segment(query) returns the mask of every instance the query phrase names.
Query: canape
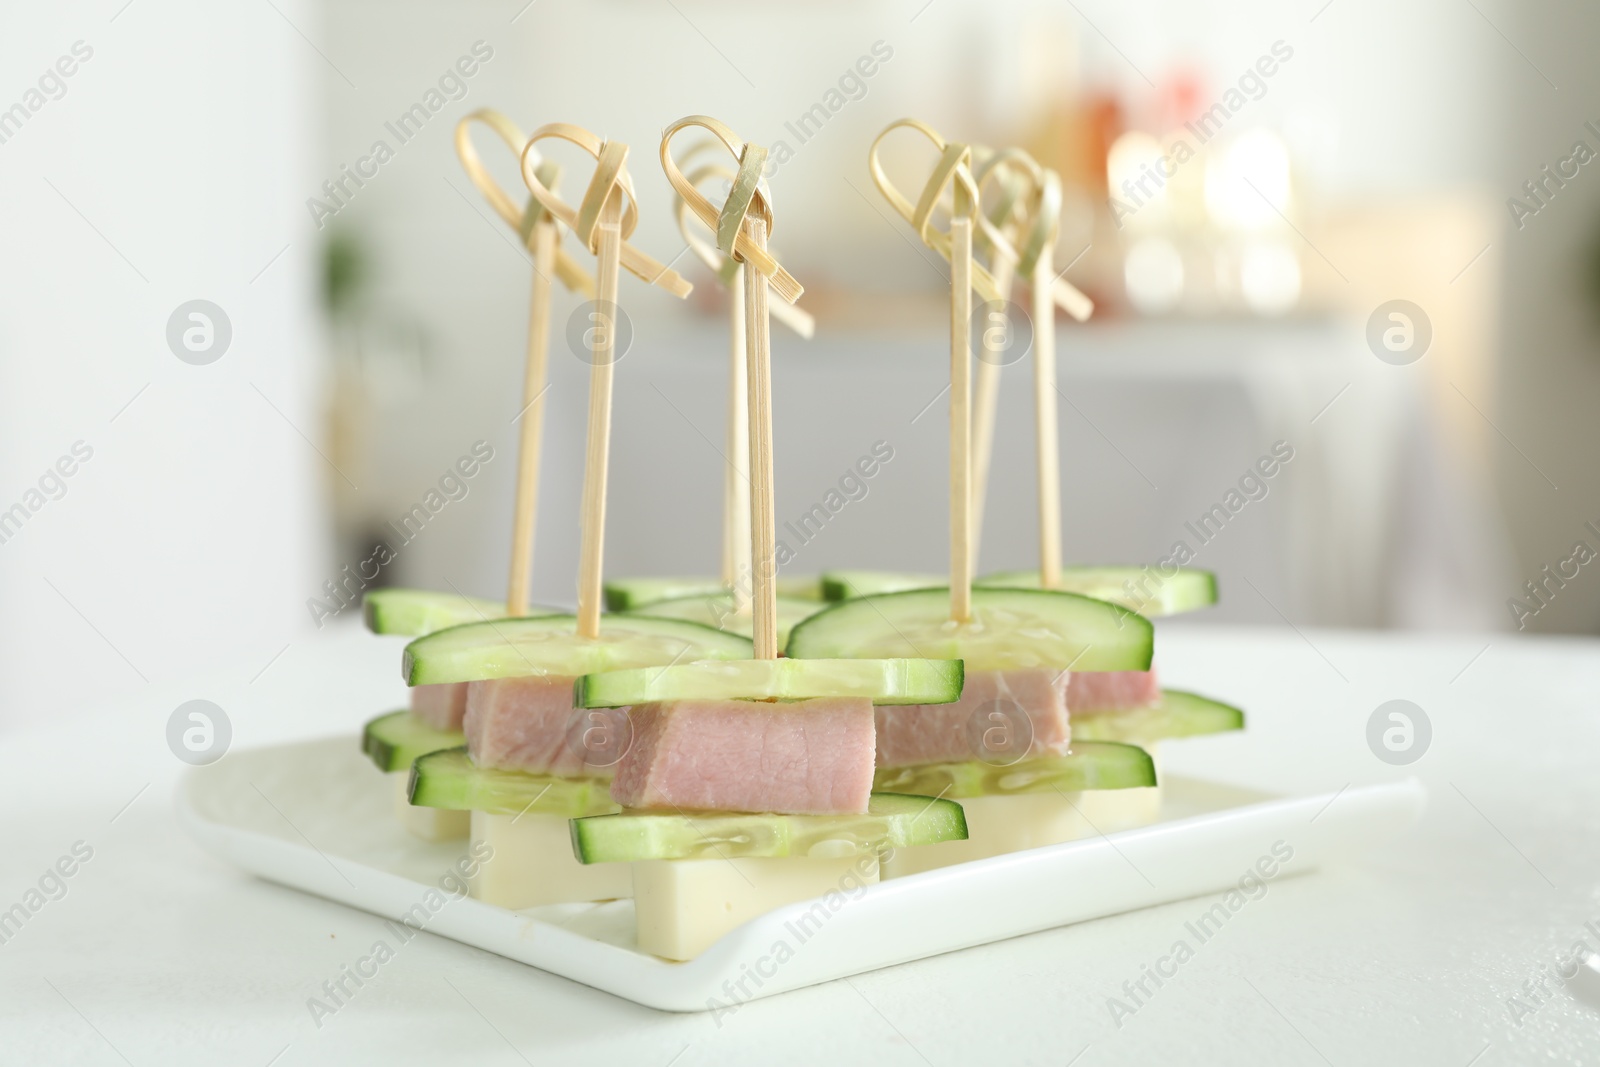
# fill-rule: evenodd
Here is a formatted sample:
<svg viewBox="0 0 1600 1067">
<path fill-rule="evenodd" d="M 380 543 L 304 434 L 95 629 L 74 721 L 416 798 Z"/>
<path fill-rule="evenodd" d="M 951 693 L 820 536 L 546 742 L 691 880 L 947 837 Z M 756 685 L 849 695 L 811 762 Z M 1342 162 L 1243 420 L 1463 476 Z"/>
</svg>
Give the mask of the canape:
<svg viewBox="0 0 1600 1067">
<path fill-rule="evenodd" d="M 493 849 L 471 882 L 474 897 L 512 910 L 553 903 L 614 899 L 630 895 L 629 871 L 619 866 L 582 866 L 573 859 L 566 820 L 615 809 L 606 788 L 622 753 L 634 742 L 628 708 L 584 709 L 574 703 L 574 684 L 582 675 L 605 669 L 658 668 L 677 662 L 749 659 L 749 639 L 685 621 L 605 615 L 597 638 L 579 636 L 576 615 L 550 615 L 467 624 L 420 637 L 406 647 L 403 674 L 410 685 L 466 684 L 461 747 L 416 759 L 408 785 L 411 806 L 468 814 L 472 843 Z"/>
<path fill-rule="evenodd" d="M 578 701 L 592 707 L 632 706 L 633 744 L 620 760 L 610 791 L 622 812 L 573 820 L 572 849 L 579 862 L 590 865 L 630 863 L 639 948 L 676 961 L 692 958 L 728 931 L 766 911 L 802 900 L 822 897 L 828 909 L 878 880 L 882 858 L 904 848 L 965 837 L 962 808 L 948 800 L 874 792 L 875 731 L 874 704 L 932 706 L 959 698 L 963 676 L 961 662 L 916 659 L 776 660 L 701 663 L 592 675 L 577 684 Z"/>
<path fill-rule="evenodd" d="M 467 686 L 464 682 L 416 686 L 411 690 L 410 709 L 383 714 L 369 721 L 363 731 L 362 748 L 378 769 L 390 777 L 396 817 L 407 831 L 425 840 L 442 841 L 468 836 L 467 813 L 411 805 L 408 798 L 409 774 L 414 759 L 427 753 L 465 744 L 462 727 L 466 709 Z M 409 588 L 386 588 L 367 593 L 362 608 L 367 629 L 377 634 L 416 637 L 465 623 L 505 617 L 505 603 Z M 536 614 L 554 613 L 554 608 L 533 608 Z"/>
<path fill-rule="evenodd" d="M 1064 592 L 973 589 L 969 620 L 958 624 L 947 618 L 947 590 L 912 591 L 848 600 L 797 625 L 787 651 L 794 658 L 900 655 L 913 648 L 923 655 L 960 656 L 965 662 L 965 687 L 958 702 L 929 707 L 889 706 L 877 708 L 876 789 L 958 799 L 967 811 L 969 835 L 961 846 L 903 850 L 883 872 L 890 877 L 1093 834 L 1094 811 L 1116 816 L 1118 805 L 1096 796 L 1086 811 L 1085 796 L 1103 791 L 1150 789 L 1156 785 L 1154 762 L 1134 746 L 1073 741 L 1068 702 L 1075 671 L 1142 672 L 1149 668 L 1154 632 L 1148 620 L 1119 606 Z M 1148 807 L 1129 797 L 1129 820 Z"/>
</svg>

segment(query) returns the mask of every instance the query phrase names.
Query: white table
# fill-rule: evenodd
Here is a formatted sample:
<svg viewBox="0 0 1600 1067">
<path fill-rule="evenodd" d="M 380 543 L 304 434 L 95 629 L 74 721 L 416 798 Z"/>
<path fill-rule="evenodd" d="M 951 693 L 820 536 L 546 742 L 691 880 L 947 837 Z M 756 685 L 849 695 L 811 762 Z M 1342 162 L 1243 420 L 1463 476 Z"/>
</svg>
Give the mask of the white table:
<svg viewBox="0 0 1600 1067">
<path fill-rule="evenodd" d="M 1588 640 L 1483 639 L 1163 625 L 1160 656 L 1168 681 L 1242 703 L 1252 714 L 1248 732 L 1170 746 L 1171 767 L 1284 791 L 1311 792 L 1417 773 L 1432 793 L 1419 828 L 1354 864 L 1272 884 L 1118 1029 L 1106 1001 L 1166 950 L 1204 906 L 1192 900 L 939 957 L 749 1004 L 732 1017 L 662 1014 L 428 934 L 412 941 L 319 1030 L 305 1002 L 383 933 L 379 919 L 238 874 L 202 853 L 176 827 L 171 796 L 184 768 L 166 749 L 165 720 L 181 701 L 204 696 L 227 709 L 238 747 L 344 731 L 401 699 L 394 643 L 342 626 L 295 645 L 253 684 L 259 664 L 197 676 L 183 691 L 150 691 L 111 709 L 5 737 L 0 747 L 0 810 L 5 811 L 0 909 L 8 908 L 80 839 L 94 854 L 0 949 L 0 1064 L 420 1064 L 613 1063 L 634 1065 L 875 1063 L 1214 1064 L 1574 1064 L 1600 1061 L 1600 1009 L 1551 983 L 1548 999 L 1515 1027 L 1505 1001 L 1557 959 L 1600 918 L 1600 858 L 1595 849 L 1600 644 Z M 1365 722 L 1381 701 L 1412 699 L 1432 717 L 1432 749 L 1410 769 L 1385 766 L 1366 748 Z"/>
</svg>

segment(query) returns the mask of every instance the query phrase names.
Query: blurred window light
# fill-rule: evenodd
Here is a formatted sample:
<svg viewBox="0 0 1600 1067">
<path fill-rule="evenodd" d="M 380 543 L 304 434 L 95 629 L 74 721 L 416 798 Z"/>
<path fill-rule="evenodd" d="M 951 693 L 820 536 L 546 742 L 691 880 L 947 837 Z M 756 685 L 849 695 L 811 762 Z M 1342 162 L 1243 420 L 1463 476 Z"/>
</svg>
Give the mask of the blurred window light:
<svg viewBox="0 0 1600 1067">
<path fill-rule="evenodd" d="M 1136 241 L 1128 250 L 1124 266 L 1126 293 L 1130 302 L 1142 314 L 1160 314 L 1170 311 L 1178 305 L 1184 292 L 1185 273 L 1182 257 L 1172 242 L 1163 238 L 1150 237 Z"/>
<path fill-rule="evenodd" d="M 1109 150 L 1107 160 L 1107 176 L 1111 195 L 1126 205 L 1119 217 L 1138 226 L 1147 227 L 1165 220 L 1168 208 L 1167 183 L 1174 169 L 1173 161 L 1166 159 L 1161 143 L 1154 137 L 1141 131 L 1128 131 L 1119 136 Z"/>
<path fill-rule="evenodd" d="M 1263 315 L 1282 315 L 1292 310 L 1299 300 L 1301 289 L 1301 274 L 1297 256 L 1291 248 L 1280 242 L 1257 242 L 1245 247 L 1240 260 L 1239 287 L 1245 302 L 1253 312 Z"/>
<path fill-rule="evenodd" d="M 1281 223 L 1280 214 L 1289 215 L 1291 207 L 1291 171 L 1288 151 L 1280 138 L 1269 130 L 1257 129 L 1243 134 L 1225 150 L 1211 157 L 1207 165 L 1205 193 L 1207 208 L 1214 222 L 1225 228 L 1251 230 L 1267 228 Z"/>
</svg>

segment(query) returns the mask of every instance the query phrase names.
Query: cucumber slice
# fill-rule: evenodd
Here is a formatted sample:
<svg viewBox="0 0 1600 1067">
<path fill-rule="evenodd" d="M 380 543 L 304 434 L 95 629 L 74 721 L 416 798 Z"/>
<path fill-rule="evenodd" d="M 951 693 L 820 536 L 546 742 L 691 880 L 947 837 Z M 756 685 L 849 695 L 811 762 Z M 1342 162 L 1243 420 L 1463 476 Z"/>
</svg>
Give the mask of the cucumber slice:
<svg viewBox="0 0 1600 1067">
<path fill-rule="evenodd" d="M 843 569 L 823 572 L 820 579 L 822 598 L 830 602 L 846 600 L 864 596 L 931 588 L 946 587 L 948 580 L 947 576 L 917 573 Z"/>
<path fill-rule="evenodd" d="M 460 731 L 441 731 L 431 726 L 406 709 L 377 717 L 365 725 L 362 740 L 362 749 L 383 772 L 406 770 L 420 755 L 465 745 L 465 737 Z"/>
<path fill-rule="evenodd" d="M 719 579 L 704 577 L 632 578 L 606 581 L 603 586 L 605 606 L 610 611 L 632 611 L 661 601 L 700 596 L 714 596 L 725 592 L 725 587 Z"/>
<path fill-rule="evenodd" d="M 778 857 L 839 858 L 861 853 L 967 838 L 965 816 L 958 803 L 931 797 L 874 793 L 865 815 L 684 814 L 634 811 L 572 820 L 573 851 L 582 864 L 655 860 Z"/>
<path fill-rule="evenodd" d="M 1218 599 L 1215 575 L 1209 571 L 1179 568 L 1174 576 L 1163 578 L 1153 568 L 1127 566 L 1063 567 L 1060 590 L 1116 603 L 1147 616 L 1171 615 L 1214 605 Z M 978 579 L 974 585 L 997 588 L 1040 588 L 1037 570 L 1001 572 Z"/>
<path fill-rule="evenodd" d="M 1163 689 L 1161 703 L 1153 707 L 1096 713 L 1092 711 L 1070 712 L 1070 723 L 1074 744 L 1080 740 L 1142 744 L 1164 739 L 1185 737 L 1243 729 L 1245 716 L 1241 709 L 1188 692 Z"/>
<path fill-rule="evenodd" d="M 665 600 L 682 600 L 686 597 L 721 597 L 729 590 L 718 577 L 619 577 L 605 584 L 605 611 L 637 611 Z M 822 600 L 822 581 L 813 577 L 778 577 L 778 595 L 796 600 Z"/>
<path fill-rule="evenodd" d="M 631 615 L 683 619 L 747 637 L 753 636 L 753 621 L 749 614 L 734 614 L 733 599 L 728 593 L 709 596 L 692 596 L 660 601 L 626 612 Z M 777 614 L 777 637 L 780 648 L 785 644 L 794 625 L 827 606 L 823 602 L 779 596 L 776 600 Z"/>
<path fill-rule="evenodd" d="M 668 700 L 798 700 L 829 697 L 867 697 L 877 704 L 949 704 L 959 700 L 965 676 L 961 660 L 871 659 L 808 660 L 782 659 L 703 662 L 593 674 L 577 679 L 575 702 L 581 707 L 617 707 Z"/>
<path fill-rule="evenodd" d="M 606 608 L 610 611 L 633 611 L 668 600 L 679 600 L 684 598 L 721 596 L 727 594 L 729 588 L 717 578 L 703 577 L 617 579 L 606 582 L 603 587 Z M 780 578 L 776 581 L 778 597 L 815 601 L 823 599 L 822 584 L 818 578 Z"/>
<path fill-rule="evenodd" d="M 405 588 L 386 588 L 369 592 L 364 599 L 364 616 L 367 627 L 375 633 L 419 636 L 461 624 L 505 617 L 505 603 L 447 593 Z"/>
<path fill-rule="evenodd" d="M 776 592 L 778 596 L 795 600 L 803 600 L 816 602 L 824 600 L 822 584 L 820 577 L 797 577 L 789 578 L 779 577 L 776 582 Z"/>
<path fill-rule="evenodd" d="M 1025 760 L 1006 766 L 996 766 L 977 760 L 897 768 L 879 768 L 874 777 L 874 789 L 930 796 L 966 798 L 996 795 L 1133 788 L 1157 785 L 1153 759 L 1142 749 L 1131 745 L 1107 742 L 1074 742 L 1068 755 Z"/>
<path fill-rule="evenodd" d="M 490 621 L 459 626 L 420 637 L 405 647 L 401 674 L 410 685 L 543 675 L 578 676 L 606 671 L 716 659 L 749 659 L 754 653 L 749 639 L 690 622 L 639 616 L 605 616 L 598 639 L 580 638 L 576 632 L 577 618 L 569 614 Z"/>
<path fill-rule="evenodd" d="M 1180 568 L 1175 576 L 1161 579 L 1146 568 L 1130 566 L 1083 566 L 1063 568 L 1059 590 L 1117 603 L 1147 616 L 1177 614 L 1217 603 L 1216 575 L 1208 571 Z M 835 570 L 822 574 L 822 590 L 825 600 L 838 601 L 862 596 L 946 586 L 946 578 L 940 575 L 858 570 Z M 999 572 L 976 580 L 975 587 L 1039 589 L 1037 570 Z M 1131 594 L 1126 585 L 1131 580 L 1134 588 Z"/>
<path fill-rule="evenodd" d="M 794 658 L 939 658 L 964 660 L 967 671 L 1046 667 L 1090 671 L 1149 670 L 1154 633 L 1150 621 L 1121 607 L 1069 593 L 1039 590 L 981 589 L 972 589 L 972 619 L 960 625 L 949 620 L 949 593 L 946 589 L 920 590 L 846 600 L 797 624 L 791 635 L 786 654 Z"/>
<path fill-rule="evenodd" d="M 421 755 L 412 765 L 409 787 L 410 803 L 417 806 L 454 810 L 471 810 L 501 815 L 538 814 L 577 817 L 619 810 L 609 797 L 609 781 L 602 779 L 531 774 L 519 771 L 481 768 L 472 763 L 465 746 Z"/>
</svg>

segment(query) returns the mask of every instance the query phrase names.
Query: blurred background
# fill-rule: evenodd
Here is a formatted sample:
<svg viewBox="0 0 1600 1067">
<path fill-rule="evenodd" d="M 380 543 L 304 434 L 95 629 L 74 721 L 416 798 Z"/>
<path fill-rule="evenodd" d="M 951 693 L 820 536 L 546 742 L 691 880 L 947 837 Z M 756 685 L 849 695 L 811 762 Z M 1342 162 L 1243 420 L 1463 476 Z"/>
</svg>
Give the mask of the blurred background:
<svg viewBox="0 0 1600 1067">
<path fill-rule="evenodd" d="M 570 121 L 629 144 L 642 217 L 632 242 L 697 283 L 687 302 L 623 277 L 634 340 L 618 368 L 606 567 L 610 575 L 715 573 L 719 552 L 727 317 L 720 286 L 685 248 L 656 157 L 662 127 L 683 114 L 710 113 L 776 153 L 774 246 L 819 322 L 812 342 L 773 327 L 778 522 L 798 521 L 874 448 L 893 450 L 866 490 L 794 550 L 793 576 L 839 566 L 938 570 L 946 561 L 946 274 L 872 186 L 865 153 L 887 122 L 915 114 L 954 140 L 1025 147 L 1062 174 L 1066 196 L 1057 265 L 1099 304 L 1091 323 L 1059 322 L 1064 549 L 1068 562 L 1151 562 L 1182 541 L 1220 578 L 1224 602 L 1199 623 L 1589 633 L 1600 627 L 1600 579 L 1583 566 L 1600 547 L 1597 299 L 1600 295 L 1600 108 L 1593 54 L 1600 8 L 1547 2 L 1318 0 L 896 1 L 786 5 L 684 0 L 429 2 L 422 0 L 107 0 L 6 8 L 0 31 L 0 728 L 14 729 L 206 669 L 254 680 L 356 615 L 329 592 L 387 544 L 379 582 L 504 595 L 531 260 L 461 171 L 451 138 L 462 115 L 492 105 L 524 126 Z M 588 365 L 567 340 L 578 298 L 557 288 L 534 599 L 572 603 Z M 1004 369 L 980 571 L 1033 566 L 1037 561 L 1031 371 L 1026 359 Z M 934 157 L 910 138 L 888 151 L 892 173 L 913 190 Z M 511 154 L 480 133 L 479 146 L 507 189 L 521 188 Z M 437 489 L 426 527 L 406 540 L 392 526 Z M 462 483 L 440 481 L 475 447 L 493 456 Z M 1263 483 L 1240 481 L 1273 450 L 1293 456 Z M 557 150 L 574 204 L 588 165 Z M 1192 529 L 1218 503 L 1231 517 L 1210 537 Z"/>
</svg>

